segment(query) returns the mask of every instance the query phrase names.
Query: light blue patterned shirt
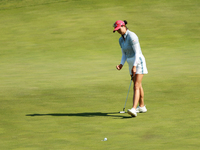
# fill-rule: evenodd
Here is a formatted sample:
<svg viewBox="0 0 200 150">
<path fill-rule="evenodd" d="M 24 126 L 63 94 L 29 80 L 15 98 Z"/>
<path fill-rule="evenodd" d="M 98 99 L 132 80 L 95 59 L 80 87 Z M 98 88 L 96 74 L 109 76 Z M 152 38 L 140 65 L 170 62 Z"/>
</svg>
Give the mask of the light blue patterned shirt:
<svg viewBox="0 0 200 150">
<path fill-rule="evenodd" d="M 130 31 L 131 30 L 127 30 L 125 34 L 121 37 L 119 38 L 119 42 L 122 52 L 121 64 L 124 65 L 125 62 L 127 58 L 135 57 L 135 62 L 134 60 L 133 66 L 137 66 L 137 64 L 139 60 L 139 58 L 142 54 L 142 53 L 138 37 L 135 33 Z"/>
</svg>

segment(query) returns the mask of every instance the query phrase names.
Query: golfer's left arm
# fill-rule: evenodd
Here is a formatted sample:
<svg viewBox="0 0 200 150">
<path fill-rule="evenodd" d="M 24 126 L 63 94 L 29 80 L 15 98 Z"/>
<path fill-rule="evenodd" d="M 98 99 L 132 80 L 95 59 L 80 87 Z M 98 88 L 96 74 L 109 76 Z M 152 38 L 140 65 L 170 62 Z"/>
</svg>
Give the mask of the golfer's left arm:
<svg viewBox="0 0 200 150">
<path fill-rule="evenodd" d="M 138 40 L 136 39 L 131 39 L 131 42 L 132 48 L 135 54 L 135 61 L 134 61 L 132 70 L 133 76 L 135 76 L 137 63 L 139 62 L 139 56 L 141 49 L 140 51 L 140 46 Z"/>
</svg>

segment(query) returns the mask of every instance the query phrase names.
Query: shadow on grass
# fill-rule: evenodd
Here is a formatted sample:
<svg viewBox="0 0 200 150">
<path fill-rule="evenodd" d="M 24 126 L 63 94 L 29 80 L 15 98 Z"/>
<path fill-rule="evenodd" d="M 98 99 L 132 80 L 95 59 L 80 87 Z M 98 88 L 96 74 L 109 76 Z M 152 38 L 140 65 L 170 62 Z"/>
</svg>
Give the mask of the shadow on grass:
<svg viewBox="0 0 200 150">
<path fill-rule="evenodd" d="M 58 116 L 56 117 L 63 116 L 78 117 L 93 117 L 106 116 L 115 118 L 118 117 L 122 119 L 125 119 L 132 118 L 131 116 L 127 116 L 119 115 L 120 114 L 115 112 L 113 113 L 114 112 L 109 113 L 93 112 L 86 112 L 82 113 L 57 113 L 41 114 L 28 114 L 25 116 L 32 116 L 30 117 L 41 116 Z"/>
</svg>

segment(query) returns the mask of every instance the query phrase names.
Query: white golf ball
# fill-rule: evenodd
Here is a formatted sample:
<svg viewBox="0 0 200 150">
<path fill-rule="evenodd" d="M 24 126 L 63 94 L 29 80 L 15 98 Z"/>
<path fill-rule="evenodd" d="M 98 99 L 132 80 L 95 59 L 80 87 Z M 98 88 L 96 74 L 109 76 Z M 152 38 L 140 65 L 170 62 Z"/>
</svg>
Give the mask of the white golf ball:
<svg viewBox="0 0 200 150">
<path fill-rule="evenodd" d="M 104 138 L 104 141 L 107 141 L 107 138 Z"/>
</svg>

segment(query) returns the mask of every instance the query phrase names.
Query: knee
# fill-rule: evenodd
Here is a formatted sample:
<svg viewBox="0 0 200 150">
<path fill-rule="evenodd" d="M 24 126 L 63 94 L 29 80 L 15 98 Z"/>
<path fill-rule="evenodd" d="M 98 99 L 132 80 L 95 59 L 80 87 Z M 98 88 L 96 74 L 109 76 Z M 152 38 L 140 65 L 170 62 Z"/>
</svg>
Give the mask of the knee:
<svg viewBox="0 0 200 150">
<path fill-rule="evenodd" d="M 134 90 L 139 90 L 140 88 L 140 84 L 136 82 L 135 84 L 134 82 Z"/>
</svg>

